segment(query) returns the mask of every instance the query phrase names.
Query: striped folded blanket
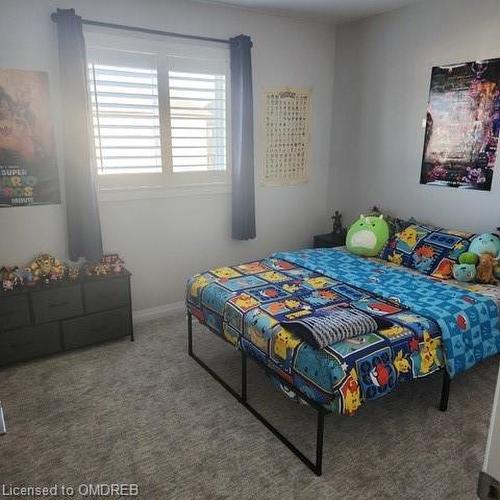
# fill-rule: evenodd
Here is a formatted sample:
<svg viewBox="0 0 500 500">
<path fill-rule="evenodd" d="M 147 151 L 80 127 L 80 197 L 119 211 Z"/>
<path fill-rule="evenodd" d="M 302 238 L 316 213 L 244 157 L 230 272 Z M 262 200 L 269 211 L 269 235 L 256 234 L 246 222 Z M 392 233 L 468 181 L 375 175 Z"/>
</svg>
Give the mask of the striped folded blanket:
<svg viewBox="0 0 500 500">
<path fill-rule="evenodd" d="M 377 323 L 373 317 L 357 309 L 333 306 L 315 311 L 315 315 L 291 321 L 282 321 L 281 324 L 286 328 L 290 330 L 306 342 L 319 349 L 326 347 L 328 345 L 361 335 L 377 331 L 378 327 Z"/>
</svg>

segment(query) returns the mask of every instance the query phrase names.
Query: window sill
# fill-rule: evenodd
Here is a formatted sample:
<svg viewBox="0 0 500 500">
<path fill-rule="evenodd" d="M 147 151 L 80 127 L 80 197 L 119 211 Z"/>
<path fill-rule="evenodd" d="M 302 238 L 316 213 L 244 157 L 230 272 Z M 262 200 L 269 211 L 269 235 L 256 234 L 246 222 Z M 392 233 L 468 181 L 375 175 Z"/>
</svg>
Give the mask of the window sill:
<svg viewBox="0 0 500 500">
<path fill-rule="evenodd" d="M 196 196 L 201 195 L 228 194 L 232 191 L 229 183 L 220 183 L 189 184 L 173 186 L 142 186 L 120 187 L 113 188 L 105 187 L 98 188 L 97 194 L 98 202 L 106 203 L 124 201 L 129 201 L 151 199 L 157 199 Z"/>
</svg>

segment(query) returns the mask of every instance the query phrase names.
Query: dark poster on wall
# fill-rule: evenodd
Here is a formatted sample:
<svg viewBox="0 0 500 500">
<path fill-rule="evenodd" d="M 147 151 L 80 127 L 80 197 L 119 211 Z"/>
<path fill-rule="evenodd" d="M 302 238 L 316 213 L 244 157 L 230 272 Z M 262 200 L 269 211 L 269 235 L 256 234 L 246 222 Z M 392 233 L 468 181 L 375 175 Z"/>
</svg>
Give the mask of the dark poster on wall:
<svg viewBox="0 0 500 500">
<path fill-rule="evenodd" d="M 49 107 L 48 73 L 44 72 L 0 69 L 0 207 L 22 206 L 60 203 L 60 194 L 58 172 L 56 162 L 53 129 Z"/>
<path fill-rule="evenodd" d="M 421 184 L 490 191 L 495 164 L 500 124 L 500 58 L 454 65 L 433 67 L 432 72 L 428 105 L 424 148 L 420 180 Z"/>
</svg>

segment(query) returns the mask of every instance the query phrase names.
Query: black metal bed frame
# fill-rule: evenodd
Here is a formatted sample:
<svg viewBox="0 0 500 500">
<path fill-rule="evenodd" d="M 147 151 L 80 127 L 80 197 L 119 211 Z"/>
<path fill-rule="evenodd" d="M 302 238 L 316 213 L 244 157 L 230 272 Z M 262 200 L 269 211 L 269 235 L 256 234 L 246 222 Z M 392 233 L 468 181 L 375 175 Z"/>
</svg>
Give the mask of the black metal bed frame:
<svg viewBox="0 0 500 500">
<path fill-rule="evenodd" d="M 287 382 L 281 379 L 280 382 L 296 393 L 299 397 L 307 402 L 317 413 L 316 436 L 316 453 L 315 462 L 313 462 L 291 442 L 248 402 L 247 397 L 247 355 L 244 351 L 240 350 L 241 358 L 241 395 L 236 391 L 199 357 L 193 352 L 192 314 L 188 309 L 187 314 L 188 338 L 188 354 L 218 382 L 241 404 L 262 423 L 310 469 L 318 476 L 322 475 L 323 448 L 324 438 L 324 417 L 328 412 L 325 408 L 314 401 Z M 445 368 L 444 371 L 443 380 L 439 410 L 443 412 L 447 410 L 450 391 L 450 378 Z M 256 364 L 267 373 L 276 375 L 270 368 L 255 361 Z"/>
</svg>

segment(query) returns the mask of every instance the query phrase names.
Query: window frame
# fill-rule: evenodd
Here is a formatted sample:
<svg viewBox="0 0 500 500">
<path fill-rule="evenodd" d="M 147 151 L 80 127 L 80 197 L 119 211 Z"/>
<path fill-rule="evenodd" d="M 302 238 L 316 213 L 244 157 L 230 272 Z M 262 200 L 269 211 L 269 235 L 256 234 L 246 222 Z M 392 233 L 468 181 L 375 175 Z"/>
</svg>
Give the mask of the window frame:
<svg viewBox="0 0 500 500">
<path fill-rule="evenodd" d="M 230 82 L 229 51 L 227 47 L 221 47 L 217 44 L 188 40 L 174 41 L 161 36 L 123 33 L 111 33 L 107 30 L 93 27 L 85 27 L 84 35 L 86 39 L 88 64 L 100 62 L 101 53 L 110 52 L 122 52 L 126 54 L 137 54 L 141 57 L 151 56 L 155 59 L 158 83 L 158 105 L 160 129 L 161 161 L 162 172 L 101 174 L 97 170 L 97 161 L 94 161 L 98 191 L 108 191 L 140 189 L 157 191 L 163 187 L 167 193 L 171 188 L 182 187 L 188 192 L 200 185 L 205 192 L 207 186 L 213 186 L 217 189 L 230 184 L 231 173 L 230 162 L 231 157 L 230 116 Z M 224 170 L 174 172 L 173 168 L 168 71 L 204 72 L 225 75 L 225 111 L 226 139 L 225 150 L 226 158 Z M 96 151 L 95 140 L 92 125 L 91 144 L 94 160 Z M 114 64 L 108 59 L 104 59 L 109 66 Z M 89 94 L 89 107 L 92 120 L 92 112 Z"/>
</svg>

